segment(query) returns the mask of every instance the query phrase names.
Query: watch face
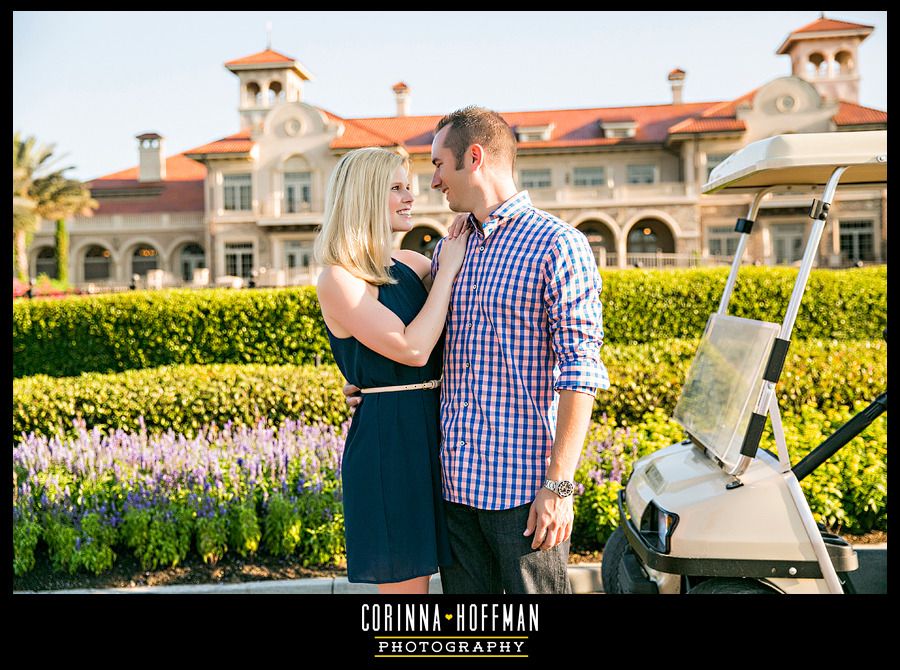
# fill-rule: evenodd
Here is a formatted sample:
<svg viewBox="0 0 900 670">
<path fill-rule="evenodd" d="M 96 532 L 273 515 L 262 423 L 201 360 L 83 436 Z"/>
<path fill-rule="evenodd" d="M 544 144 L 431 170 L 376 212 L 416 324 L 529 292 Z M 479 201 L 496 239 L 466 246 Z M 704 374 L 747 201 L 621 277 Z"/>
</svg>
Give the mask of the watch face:
<svg viewBox="0 0 900 670">
<path fill-rule="evenodd" d="M 560 497 L 566 497 L 570 495 L 574 492 L 574 487 L 573 483 L 569 481 L 564 480 L 559 482 L 557 488 L 557 492 Z"/>
</svg>

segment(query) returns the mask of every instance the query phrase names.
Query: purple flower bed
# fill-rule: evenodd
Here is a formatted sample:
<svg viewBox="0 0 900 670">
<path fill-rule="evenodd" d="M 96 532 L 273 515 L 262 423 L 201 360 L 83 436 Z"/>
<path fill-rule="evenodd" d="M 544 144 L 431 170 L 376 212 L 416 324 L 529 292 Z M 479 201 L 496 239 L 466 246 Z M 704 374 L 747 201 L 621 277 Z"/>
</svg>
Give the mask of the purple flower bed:
<svg viewBox="0 0 900 670">
<path fill-rule="evenodd" d="M 305 565 L 331 563 L 344 553 L 340 465 L 348 423 L 338 428 L 325 424 L 305 425 L 302 418 L 273 427 L 261 420 L 255 427 L 204 426 L 193 439 L 171 432 L 149 435 L 142 424 L 138 433 L 89 431 L 76 423 L 76 438 L 24 436 L 14 448 L 14 569 L 18 575 L 30 569 L 42 539 L 56 568 L 73 572 L 81 567 L 99 574 L 112 566 L 118 553 L 131 550 L 145 567 L 178 565 L 193 548 L 208 562 L 214 562 L 230 551 L 246 556 L 260 549 L 279 556 L 295 556 Z"/>
<path fill-rule="evenodd" d="M 72 572 L 82 569 L 98 574 L 111 568 L 120 553 L 129 551 L 146 567 L 175 566 L 193 552 L 211 564 L 232 552 L 246 557 L 257 552 L 292 558 L 309 567 L 336 564 L 345 554 L 340 465 L 349 421 L 337 428 L 329 424 L 306 425 L 302 417 L 274 427 L 261 420 L 256 426 L 204 425 L 193 439 L 170 431 L 148 434 L 141 420 L 139 432 L 88 430 L 83 423 L 75 423 L 76 437 L 23 435 L 14 449 L 14 571 L 19 576 L 33 567 L 35 552 L 46 551 L 57 570 Z M 573 546 L 578 549 L 598 549 L 618 523 L 616 496 L 640 454 L 681 439 L 680 428 L 660 415 L 635 427 L 620 427 L 611 418 L 592 425 L 577 468 Z"/>
</svg>

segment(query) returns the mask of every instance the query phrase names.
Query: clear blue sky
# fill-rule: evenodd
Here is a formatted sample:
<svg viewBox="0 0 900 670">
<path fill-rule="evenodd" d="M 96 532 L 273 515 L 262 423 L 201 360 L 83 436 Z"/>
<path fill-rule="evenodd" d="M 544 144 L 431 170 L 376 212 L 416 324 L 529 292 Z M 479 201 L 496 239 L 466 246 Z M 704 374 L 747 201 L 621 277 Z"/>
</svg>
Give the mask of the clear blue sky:
<svg viewBox="0 0 900 670">
<path fill-rule="evenodd" d="M 169 156 L 238 131 L 238 79 L 222 66 L 226 61 L 255 53 L 266 48 L 266 23 L 272 22 L 272 48 L 300 61 L 316 78 L 304 88 L 304 100 L 346 117 L 389 116 L 396 110 L 391 85 L 402 79 L 411 87 L 411 114 L 442 114 L 467 104 L 481 104 L 502 111 L 663 104 L 672 99 L 666 74 L 676 66 L 686 71 L 685 102 L 730 100 L 790 71 L 790 59 L 774 53 L 790 32 L 818 19 L 819 11 L 687 12 L 396 12 L 13 12 L 13 128 L 55 147 L 75 169 L 68 176 L 85 180 L 137 165 L 137 135 L 151 130 L 164 135 Z M 825 11 L 827 17 L 875 26 L 875 31 L 860 47 L 861 104 L 887 111 L 887 11 Z"/>
</svg>

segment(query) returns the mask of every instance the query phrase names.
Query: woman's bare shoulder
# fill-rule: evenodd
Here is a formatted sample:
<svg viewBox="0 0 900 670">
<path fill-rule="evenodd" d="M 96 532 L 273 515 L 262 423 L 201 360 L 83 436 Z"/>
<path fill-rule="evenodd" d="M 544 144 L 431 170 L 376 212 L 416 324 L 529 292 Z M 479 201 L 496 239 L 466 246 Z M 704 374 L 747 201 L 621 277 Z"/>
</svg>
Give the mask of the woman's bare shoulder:
<svg viewBox="0 0 900 670">
<path fill-rule="evenodd" d="M 361 290 L 366 286 L 366 282 L 360 278 L 354 275 L 344 267 L 337 265 L 327 265 L 321 271 L 316 282 L 316 287 L 318 295 L 327 294 L 336 291 L 346 293 L 347 291 L 354 292 Z"/>
<path fill-rule="evenodd" d="M 431 259 L 415 251 L 407 249 L 400 249 L 392 251 L 392 256 L 414 269 L 421 279 L 431 274 Z"/>
</svg>

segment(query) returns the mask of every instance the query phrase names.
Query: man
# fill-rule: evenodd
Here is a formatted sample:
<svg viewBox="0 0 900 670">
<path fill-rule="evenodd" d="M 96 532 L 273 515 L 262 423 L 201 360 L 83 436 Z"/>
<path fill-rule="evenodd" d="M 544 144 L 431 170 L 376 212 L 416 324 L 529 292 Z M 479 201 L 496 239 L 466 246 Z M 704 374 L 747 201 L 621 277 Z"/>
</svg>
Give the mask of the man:
<svg viewBox="0 0 900 670">
<path fill-rule="evenodd" d="M 602 342 L 601 282 L 592 251 L 584 235 L 565 222 L 534 207 L 526 191 L 517 191 L 514 178 L 517 137 L 498 113 L 472 105 L 452 113 L 439 121 L 432 145 L 433 187 L 444 193 L 453 212 L 470 212 L 467 223 L 471 228 L 466 258 L 455 284 L 447 326 L 441 399 L 443 495 L 455 565 L 441 568 L 443 593 L 570 593 L 567 566 L 573 518 L 573 476 L 586 436 L 596 389 L 609 387 L 608 375 L 598 355 Z M 439 266 L 443 239 L 434 250 L 432 276 Z"/>
</svg>

